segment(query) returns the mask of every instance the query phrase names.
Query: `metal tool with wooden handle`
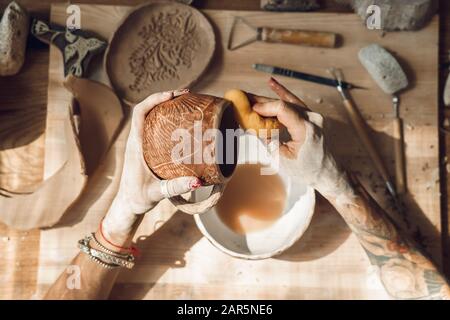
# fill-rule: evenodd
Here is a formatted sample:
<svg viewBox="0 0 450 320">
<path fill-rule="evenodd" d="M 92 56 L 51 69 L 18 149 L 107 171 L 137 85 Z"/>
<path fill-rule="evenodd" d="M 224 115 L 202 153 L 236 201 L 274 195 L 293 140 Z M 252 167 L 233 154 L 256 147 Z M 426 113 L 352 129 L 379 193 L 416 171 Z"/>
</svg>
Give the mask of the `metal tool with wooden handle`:
<svg viewBox="0 0 450 320">
<path fill-rule="evenodd" d="M 396 185 L 396 189 L 399 194 L 404 194 L 406 191 L 406 173 L 404 151 L 404 146 L 403 127 L 402 120 L 399 116 L 399 99 L 397 96 L 393 96 L 394 115 L 393 124 L 393 131 L 395 158 Z"/>
<path fill-rule="evenodd" d="M 400 100 L 397 94 L 409 86 L 408 77 L 397 60 L 388 50 L 377 44 L 371 44 L 361 49 L 358 54 L 359 59 L 361 63 L 366 69 L 374 80 L 383 91 L 392 96 L 394 116 L 393 124 L 395 144 L 395 155 L 396 183 L 397 193 L 401 195 L 405 193 L 407 188 L 405 165 L 405 159 L 403 147 L 403 138 L 402 123 L 399 112 L 399 108 Z"/>
<path fill-rule="evenodd" d="M 270 43 L 279 43 L 299 45 L 329 48 L 335 48 L 337 41 L 337 34 L 331 32 L 313 31 L 290 29 L 280 29 L 268 27 L 255 27 L 249 24 L 246 20 L 241 17 L 235 17 L 230 31 L 228 42 L 228 50 L 235 50 L 256 41 L 262 41 Z M 246 29 L 250 29 L 254 32 L 252 36 L 244 41 L 234 44 L 235 33 L 238 33 L 237 27 L 243 25 Z"/>
<path fill-rule="evenodd" d="M 344 106 L 352 124 L 372 160 L 374 165 L 384 181 L 387 189 L 394 199 L 397 199 L 397 193 L 389 175 L 385 165 L 379 153 L 378 152 L 374 143 L 370 136 L 369 130 L 363 117 L 342 85 L 343 78 L 342 71 L 333 68 L 328 70 L 334 77 L 338 83 L 337 88 L 342 97 Z"/>
<path fill-rule="evenodd" d="M 365 121 L 359 111 L 354 104 L 351 98 L 345 97 L 343 101 L 344 106 L 348 114 L 353 126 L 367 151 L 375 166 L 377 170 L 383 179 L 391 195 L 396 196 L 396 192 L 393 184 L 387 170 L 381 157 L 377 150 L 375 145 L 373 141 L 370 137 L 370 133 Z"/>
</svg>

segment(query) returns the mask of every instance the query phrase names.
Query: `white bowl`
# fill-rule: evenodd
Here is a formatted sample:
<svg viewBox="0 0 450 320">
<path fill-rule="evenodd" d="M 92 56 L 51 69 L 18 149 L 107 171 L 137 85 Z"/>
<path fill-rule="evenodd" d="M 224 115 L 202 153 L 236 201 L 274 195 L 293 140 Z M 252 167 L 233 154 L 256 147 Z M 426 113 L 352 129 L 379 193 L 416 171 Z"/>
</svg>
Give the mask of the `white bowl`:
<svg viewBox="0 0 450 320">
<path fill-rule="evenodd" d="M 217 248 L 227 254 L 234 257 L 253 260 L 270 258 L 281 253 L 289 248 L 304 234 L 310 223 L 315 207 L 315 193 L 313 189 L 300 181 L 295 181 L 279 169 L 278 173 L 286 187 L 287 199 L 284 212 L 276 222 L 266 229 L 243 235 L 235 232 L 222 222 L 214 208 L 205 213 L 194 216 L 197 226 L 203 235 Z M 259 163 L 274 166 L 274 163 L 268 155 L 267 149 L 259 139 L 252 135 L 244 135 L 239 138 L 239 149 L 238 164 L 251 163 Z M 194 196 L 200 198 L 207 196 L 209 191 L 204 188 Z"/>
</svg>

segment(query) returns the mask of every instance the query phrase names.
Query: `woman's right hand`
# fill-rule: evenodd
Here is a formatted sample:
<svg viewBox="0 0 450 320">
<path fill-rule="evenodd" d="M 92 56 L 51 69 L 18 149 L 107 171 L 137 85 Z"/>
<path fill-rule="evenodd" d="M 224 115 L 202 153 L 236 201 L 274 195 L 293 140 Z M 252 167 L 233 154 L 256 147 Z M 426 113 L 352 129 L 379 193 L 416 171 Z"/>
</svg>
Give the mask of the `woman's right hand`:
<svg viewBox="0 0 450 320">
<path fill-rule="evenodd" d="M 278 100 L 252 95 L 251 99 L 253 103 L 252 108 L 260 115 L 266 117 L 276 117 L 286 129 L 289 135 L 288 141 L 270 141 L 268 150 L 275 156 L 281 155 L 280 164 L 287 174 L 303 181 L 314 188 L 324 196 L 334 200 L 348 202 L 354 197 L 353 189 L 348 181 L 345 171 L 340 168 L 326 146 L 323 128 L 323 118 L 320 114 L 310 111 L 303 101 L 271 77 L 269 81 L 270 88 L 281 98 Z"/>
</svg>

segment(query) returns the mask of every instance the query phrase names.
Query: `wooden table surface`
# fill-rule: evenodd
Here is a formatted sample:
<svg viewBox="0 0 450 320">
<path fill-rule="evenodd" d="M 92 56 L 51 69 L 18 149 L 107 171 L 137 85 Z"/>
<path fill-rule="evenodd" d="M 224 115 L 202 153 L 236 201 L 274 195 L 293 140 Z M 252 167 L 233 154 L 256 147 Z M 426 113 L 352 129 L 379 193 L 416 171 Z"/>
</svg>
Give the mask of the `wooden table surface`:
<svg viewBox="0 0 450 320">
<path fill-rule="evenodd" d="M 48 70 L 48 48 L 33 41 L 28 48 L 26 66 L 23 72 L 14 77 L 0 78 L 0 97 L 1 105 L 8 105 L 10 109 L 0 108 L 0 187 L 17 190 L 31 186 L 42 180 L 44 152 L 43 148 L 47 94 Z M 36 283 L 39 251 L 40 230 L 24 232 L 13 231 L 0 223 L 0 299 L 27 299 L 32 297 L 36 289 Z M 442 160 L 441 174 L 443 237 L 446 274 L 450 274 L 450 258 L 448 254 L 449 243 L 448 198 L 446 154 L 450 148 L 450 140 L 443 132 L 440 138 L 440 152 Z M 448 52 L 450 48 L 450 4 L 446 1 L 441 1 L 440 62 L 448 62 Z M 200 8 L 216 9 L 259 10 L 259 0 L 231 0 L 227 1 L 215 0 L 196 1 Z M 23 0 L 19 2 L 35 15 L 48 20 L 50 3 L 67 1 L 43 1 Z M 97 0 L 96 3 L 133 5 L 144 1 L 108 0 Z M 348 10 L 329 1 L 325 1 L 324 11 L 345 11 Z M 447 75 L 446 69 L 440 72 L 440 93 Z M 442 105 L 441 110 L 441 120 L 450 114 Z M 10 1 L 0 0 L 0 12 Z M 78 3 L 89 2 L 85 0 Z"/>
</svg>

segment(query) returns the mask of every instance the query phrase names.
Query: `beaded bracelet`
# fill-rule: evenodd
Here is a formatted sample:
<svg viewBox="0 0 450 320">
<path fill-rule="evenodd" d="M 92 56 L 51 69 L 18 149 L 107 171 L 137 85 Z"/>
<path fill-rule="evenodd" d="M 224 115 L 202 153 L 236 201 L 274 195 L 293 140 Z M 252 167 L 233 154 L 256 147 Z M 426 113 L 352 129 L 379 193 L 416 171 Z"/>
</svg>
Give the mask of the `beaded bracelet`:
<svg viewBox="0 0 450 320">
<path fill-rule="evenodd" d="M 128 256 L 128 254 L 124 253 L 115 252 L 107 248 L 99 242 L 95 235 L 95 233 L 91 233 L 91 238 L 97 246 L 99 246 L 102 250 L 103 251 L 109 254 L 117 256 L 123 258 L 127 258 Z"/>
<path fill-rule="evenodd" d="M 88 255 L 89 258 L 104 268 L 109 269 L 114 269 L 118 267 L 119 267 L 119 265 L 106 263 L 101 260 L 98 258 L 91 255 Z"/>
</svg>

